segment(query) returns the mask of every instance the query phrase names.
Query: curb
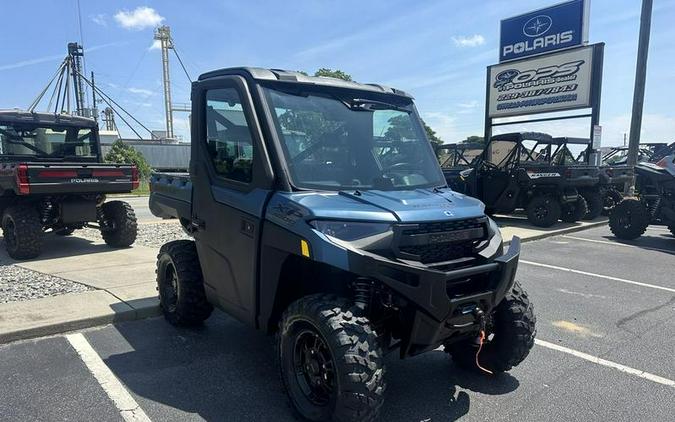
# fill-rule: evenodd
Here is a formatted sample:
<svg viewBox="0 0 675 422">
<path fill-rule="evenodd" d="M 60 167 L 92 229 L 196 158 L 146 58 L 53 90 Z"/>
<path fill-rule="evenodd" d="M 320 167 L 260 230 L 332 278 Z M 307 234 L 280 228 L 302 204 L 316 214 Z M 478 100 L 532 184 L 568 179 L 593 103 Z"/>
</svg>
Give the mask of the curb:
<svg viewBox="0 0 675 422">
<path fill-rule="evenodd" d="M 126 303 L 105 290 L 94 290 L 88 292 L 69 294 L 32 300 L 0 304 L 0 346 L 11 342 L 64 333 L 119 322 L 139 320 L 161 315 L 157 297 L 140 298 Z M 91 304 L 92 294 L 102 297 L 104 303 L 99 303 L 98 308 L 87 314 L 76 308 L 81 308 Z"/>
<path fill-rule="evenodd" d="M 534 235 L 526 237 L 521 238 L 521 243 L 544 239 L 545 238 L 567 234 L 607 225 L 609 220 L 605 219 L 604 220 L 595 222 L 588 223 L 584 225 L 566 228 L 544 233 Z M 504 245 L 510 244 L 511 240 L 505 240 Z"/>
</svg>

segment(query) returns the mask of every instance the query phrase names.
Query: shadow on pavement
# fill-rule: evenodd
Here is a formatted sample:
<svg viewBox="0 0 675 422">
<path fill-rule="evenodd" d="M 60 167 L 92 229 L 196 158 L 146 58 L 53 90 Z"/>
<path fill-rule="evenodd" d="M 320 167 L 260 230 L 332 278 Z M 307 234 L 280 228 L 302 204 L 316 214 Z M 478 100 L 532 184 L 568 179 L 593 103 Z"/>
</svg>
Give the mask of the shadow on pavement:
<svg viewBox="0 0 675 422">
<path fill-rule="evenodd" d="M 666 228 L 664 232 L 655 230 L 648 229 L 646 233 L 634 240 L 623 240 L 619 239 L 610 233 L 610 234 L 602 236 L 603 239 L 622 244 L 643 248 L 649 250 L 675 255 L 675 238 Z"/>
<path fill-rule="evenodd" d="M 74 235 L 62 237 L 49 233 L 45 235 L 42 252 L 37 258 L 25 260 L 15 260 L 8 256 L 5 247 L 4 238 L 0 235 L 0 265 L 7 265 L 26 262 L 31 262 L 52 259 L 93 254 L 117 250 L 103 243 L 98 243 L 94 240 L 77 237 L 77 231 Z"/>
<path fill-rule="evenodd" d="M 184 418 L 185 413 L 195 413 L 207 421 L 225 420 L 232 421 L 268 420 L 281 421 L 294 421 L 281 385 L 274 362 L 273 339 L 252 330 L 217 311 L 207 322 L 205 326 L 197 329 L 176 329 L 160 318 L 116 325 L 114 330 L 101 330 L 88 333 L 89 339 L 111 369 L 139 399 L 139 404 L 152 417 L 167 420 Z M 507 394 L 519 387 L 519 381 L 510 375 L 486 377 L 455 368 L 444 352 L 432 352 L 401 362 L 394 353 L 387 358 L 388 389 L 380 421 L 455 420 L 469 412 L 471 392 L 493 395 Z M 125 339 L 130 347 L 123 346 Z"/>
</svg>

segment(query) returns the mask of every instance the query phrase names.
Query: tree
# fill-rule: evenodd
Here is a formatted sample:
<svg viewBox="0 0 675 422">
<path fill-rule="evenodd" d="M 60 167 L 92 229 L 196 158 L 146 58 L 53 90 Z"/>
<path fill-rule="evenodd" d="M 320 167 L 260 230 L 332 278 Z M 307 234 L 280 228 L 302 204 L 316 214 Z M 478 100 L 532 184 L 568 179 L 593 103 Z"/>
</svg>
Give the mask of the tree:
<svg viewBox="0 0 675 422">
<path fill-rule="evenodd" d="M 467 137 L 466 140 L 460 141 L 463 143 L 470 143 L 485 144 L 485 142 L 484 137 L 480 136 L 473 135 Z"/>
<path fill-rule="evenodd" d="M 140 178 L 143 180 L 147 180 L 152 172 L 151 168 L 144 156 L 131 146 L 123 143 L 120 139 L 114 141 L 110 150 L 103 159 L 107 162 L 112 163 L 135 164 L 138 170 Z"/>
<path fill-rule="evenodd" d="M 443 143 L 442 139 L 438 136 L 436 132 L 422 120 L 422 123 L 426 133 L 428 139 L 434 144 L 439 145 L 443 144 Z"/>
<path fill-rule="evenodd" d="M 315 72 L 313 76 L 319 76 L 336 78 L 341 79 L 347 81 L 353 81 L 351 75 L 348 74 L 340 70 L 336 69 L 335 70 L 328 68 L 321 68 Z"/>
</svg>

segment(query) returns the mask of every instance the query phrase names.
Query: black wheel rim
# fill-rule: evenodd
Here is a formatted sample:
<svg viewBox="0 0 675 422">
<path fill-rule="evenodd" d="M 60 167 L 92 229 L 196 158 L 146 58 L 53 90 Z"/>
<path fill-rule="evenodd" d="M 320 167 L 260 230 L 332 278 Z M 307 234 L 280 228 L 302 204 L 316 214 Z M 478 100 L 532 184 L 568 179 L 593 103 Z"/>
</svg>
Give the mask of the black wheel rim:
<svg viewBox="0 0 675 422">
<path fill-rule="evenodd" d="M 549 212 L 548 207 L 545 205 L 539 205 L 541 206 L 537 206 L 534 210 L 534 215 L 537 220 L 543 220 L 548 216 Z"/>
<path fill-rule="evenodd" d="M 166 266 L 164 277 L 164 281 L 162 284 L 162 289 L 161 293 L 163 306 L 169 312 L 174 312 L 176 309 L 178 298 L 178 278 L 174 266 L 170 264 Z"/>
<path fill-rule="evenodd" d="M 319 333 L 312 328 L 304 328 L 296 337 L 293 353 L 293 363 L 296 380 L 300 389 L 306 398 L 313 404 L 319 406 L 326 406 L 329 402 L 334 391 L 335 377 L 334 363 L 329 349 L 325 341 Z"/>
<path fill-rule="evenodd" d="M 631 222 L 632 218 L 631 213 L 630 211 L 626 211 L 625 215 L 620 215 L 617 220 L 620 227 L 627 229 L 631 226 Z"/>
</svg>

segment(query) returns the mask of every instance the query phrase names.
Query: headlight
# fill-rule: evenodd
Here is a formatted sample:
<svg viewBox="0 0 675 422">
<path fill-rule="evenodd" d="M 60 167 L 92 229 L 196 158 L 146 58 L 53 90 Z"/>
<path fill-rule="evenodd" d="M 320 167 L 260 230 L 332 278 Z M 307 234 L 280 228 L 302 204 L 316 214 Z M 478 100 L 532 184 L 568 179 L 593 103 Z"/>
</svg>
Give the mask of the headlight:
<svg viewBox="0 0 675 422">
<path fill-rule="evenodd" d="M 385 233 L 390 230 L 391 225 L 387 223 L 352 222 L 331 221 L 323 220 L 315 220 L 308 223 L 314 228 L 324 234 L 345 241 L 353 241 Z"/>
</svg>

